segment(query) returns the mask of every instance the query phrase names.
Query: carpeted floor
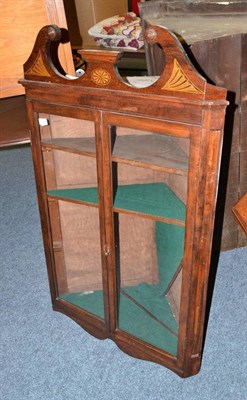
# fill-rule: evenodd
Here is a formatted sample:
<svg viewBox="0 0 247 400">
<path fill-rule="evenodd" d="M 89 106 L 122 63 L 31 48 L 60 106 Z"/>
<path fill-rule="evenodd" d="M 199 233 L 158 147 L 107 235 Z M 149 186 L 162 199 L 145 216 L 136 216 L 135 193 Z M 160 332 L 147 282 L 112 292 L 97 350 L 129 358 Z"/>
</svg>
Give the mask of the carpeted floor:
<svg viewBox="0 0 247 400">
<path fill-rule="evenodd" d="M 243 400 L 247 398 L 247 366 L 246 347 L 247 317 L 246 313 L 247 297 L 247 247 L 227 252 L 221 254 L 216 280 L 201 371 L 197 376 L 184 380 L 161 366 L 132 358 L 122 353 L 111 340 L 102 341 L 95 339 L 85 332 L 73 321 L 61 314 L 52 312 L 40 228 L 30 150 L 29 146 L 10 149 L 0 151 L 0 231 L 1 235 L 0 248 L 0 270 L 1 274 L 0 305 L 1 318 L 0 339 L 0 399 L 5 400 L 85 400 L 90 399 L 119 400 L 215 400 Z"/>
</svg>

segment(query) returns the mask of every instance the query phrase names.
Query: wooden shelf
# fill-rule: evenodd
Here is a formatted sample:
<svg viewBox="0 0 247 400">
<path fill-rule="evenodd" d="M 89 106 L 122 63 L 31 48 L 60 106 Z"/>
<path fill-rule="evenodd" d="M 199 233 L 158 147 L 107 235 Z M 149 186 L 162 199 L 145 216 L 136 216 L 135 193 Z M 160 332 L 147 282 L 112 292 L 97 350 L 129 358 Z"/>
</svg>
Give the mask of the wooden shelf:
<svg viewBox="0 0 247 400">
<path fill-rule="evenodd" d="M 41 143 L 43 148 L 47 149 L 54 149 L 68 152 L 78 154 L 85 155 L 91 157 L 96 158 L 96 152 L 95 141 L 94 137 L 88 137 L 86 138 L 60 138 L 44 139 L 43 138 Z"/>
<path fill-rule="evenodd" d="M 184 152 L 174 143 L 170 137 L 159 134 L 151 134 L 149 135 L 136 135 L 118 136 L 114 146 L 112 160 L 118 162 L 164 171 L 181 175 L 188 175 L 188 155 Z"/>
<path fill-rule="evenodd" d="M 116 212 L 128 214 L 133 214 L 147 218 L 181 226 L 185 226 L 185 218 L 186 210 L 185 206 L 169 188 L 165 183 L 151 183 L 149 184 L 136 184 L 119 186 L 115 195 L 113 211 Z M 98 195 L 97 188 L 77 188 L 73 189 L 68 189 L 48 190 L 48 197 L 70 202 L 98 207 Z"/>
<path fill-rule="evenodd" d="M 74 203 L 95 206 L 93 207 L 98 207 L 98 192 L 97 188 L 93 187 L 89 187 L 91 188 L 81 188 L 67 189 L 69 188 L 63 189 L 50 190 L 46 193 L 48 194 L 48 198 L 52 199 L 53 198 L 64 201 L 68 201 Z"/>
<path fill-rule="evenodd" d="M 151 134 L 149 135 L 127 135 L 117 137 L 114 146 L 112 157 L 112 161 L 123 163 L 156 170 L 159 170 L 186 176 L 188 173 L 188 155 L 177 146 L 170 137 L 159 134 Z M 95 139 L 87 136 L 87 138 L 62 138 L 42 139 L 42 147 L 64 151 L 88 156 L 96 158 Z"/>
</svg>

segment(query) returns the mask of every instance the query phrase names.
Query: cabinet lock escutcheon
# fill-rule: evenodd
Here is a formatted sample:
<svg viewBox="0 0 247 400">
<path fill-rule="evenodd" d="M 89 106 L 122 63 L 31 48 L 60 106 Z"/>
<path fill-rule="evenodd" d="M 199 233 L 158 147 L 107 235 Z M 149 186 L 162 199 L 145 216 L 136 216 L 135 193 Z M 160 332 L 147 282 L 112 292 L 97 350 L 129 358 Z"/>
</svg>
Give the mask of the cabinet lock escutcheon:
<svg viewBox="0 0 247 400">
<path fill-rule="evenodd" d="M 106 245 L 104 247 L 104 254 L 106 257 L 110 255 L 111 251 L 109 247 Z"/>
</svg>

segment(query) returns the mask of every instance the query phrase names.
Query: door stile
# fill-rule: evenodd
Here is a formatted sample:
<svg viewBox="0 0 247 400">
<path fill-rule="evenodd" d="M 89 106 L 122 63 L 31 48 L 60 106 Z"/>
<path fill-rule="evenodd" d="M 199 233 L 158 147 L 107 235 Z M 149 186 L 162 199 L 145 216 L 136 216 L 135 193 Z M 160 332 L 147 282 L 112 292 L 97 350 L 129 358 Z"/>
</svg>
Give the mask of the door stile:
<svg viewBox="0 0 247 400">
<path fill-rule="evenodd" d="M 204 333 L 204 324 L 209 270 L 210 266 L 214 217 L 216 202 L 216 195 L 219 173 L 215 174 L 220 161 L 220 154 L 222 143 L 222 134 L 223 130 L 210 129 L 212 116 L 211 110 L 203 111 L 202 128 L 196 140 L 200 137 L 201 143 L 197 156 L 197 162 L 195 165 L 193 161 L 194 146 L 191 147 L 191 161 L 189 179 L 189 187 L 192 193 L 194 182 L 196 183 L 196 188 L 194 185 L 194 194 L 189 195 L 188 214 L 187 218 L 190 218 L 190 209 L 194 214 L 194 220 L 190 222 L 190 228 L 187 230 L 186 247 L 187 256 L 183 276 L 182 297 L 185 301 L 182 308 L 181 315 L 181 321 L 179 341 L 179 364 L 180 368 L 186 371 L 186 376 L 196 374 L 200 368 Z M 192 133 L 191 143 L 195 143 L 195 132 Z M 188 246 L 192 247 L 188 253 Z M 191 170 L 194 164 L 195 170 Z M 193 232 L 190 231 L 193 225 Z"/>
<path fill-rule="evenodd" d="M 52 244 L 55 269 L 56 270 L 57 286 L 58 292 L 61 293 L 68 291 L 68 285 L 66 273 L 63 243 L 61 224 L 60 217 L 60 206 L 58 200 L 49 198 L 47 202 L 48 203 L 49 217 L 50 224 L 52 235 Z M 57 189 L 57 182 L 55 170 L 55 164 L 54 153 L 53 149 L 43 148 L 42 143 L 41 145 L 44 171 L 46 182 L 46 190 L 49 186 L 50 189 Z M 42 128 L 39 123 L 39 135 L 51 139 L 52 137 L 50 129 L 45 134 L 42 132 Z M 50 119 L 50 114 L 39 114 L 39 119 L 42 115 L 42 118 Z"/>
<path fill-rule="evenodd" d="M 181 305 L 179 321 L 178 352 L 178 365 L 179 369 L 184 370 L 185 359 L 189 357 L 190 360 L 193 364 L 198 357 L 189 353 L 188 350 L 188 342 L 190 338 L 187 331 L 190 329 L 189 322 L 189 315 L 191 315 L 193 296 L 195 290 L 193 278 L 193 259 L 197 241 L 198 241 L 201 233 L 197 231 L 196 216 L 195 218 L 198 198 L 198 190 L 200 170 L 201 155 L 203 154 L 201 151 L 201 144 L 202 136 L 200 127 L 195 127 L 191 126 L 190 143 L 190 159 L 188 179 L 187 207 L 186 216 L 184 253 L 183 262 L 182 282 L 181 293 Z"/>
<path fill-rule="evenodd" d="M 106 195 L 107 181 L 105 177 L 105 173 L 106 163 L 104 153 L 104 147 L 105 145 L 102 112 L 97 112 L 95 116 L 95 135 L 97 168 L 98 186 L 98 198 L 99 213 L 100 231 L 101 249 L 102 275 L 104 298 L 104 306 L 105 322 L 108 330 L 111 331 L 111 315 L 110 308 L 111 300 L 110 302 L 108 263 L 108 258 L 111 254 L 107 254 L 107 249 L 111 248 L 106 244 L 109 243 L 107 229 L 107 219 L 105 215 L 105 210 L 107 202 Z"/>
<path fill-rule="evenodd" d="M 200 195 L 201 205 L 198 200 L 199 207 L 201 207 L 201 218 L 200 223 L 201 227 L 199 239 L 197 243 L 197 250 L 195 254 L 193 269 L 196 279 L 194 295 L 194 311 L 193 320 L 191 315 L 189 335 L 191 336 L 191 340 L 188 344 L 189 350 L 192 354 L 198 354 L 201 350 L 203 346 L 204 333 L 204 325 L 207 300 L 208 280 L 210 268 L 213 232 L 215 215 L 216 201 L 216 195 L 220 171 L 219 166 L 223 135 L 223 129 L 211 128 L 213 119 L 220 121 L 224 113 L 224 108 L 216 110 L 205 110 L 203 116 L 203 124 L 202 135 L 204 136 L 203 140 L 205 144 L 204 153 L 205 155 L 203 177 L 200 194 L 203 190 L 204 195 Z"/>
<path fill-rule="evenodd" d="M 112 335 L 115 332 L 117 324 L 117 317 L 118 313 L 117 308 L 117 284 L 116 261 L 116 251 L 114 235 L 114 224 L 113 201 L 112 169 L 111 162 L 111 143 L 109 133 L 109 126 L 106 113 L 101 112 L 101 133 L 102 169 L 102 193 L 104 200 L 104 209 L 102 209 L 102 215 L 104 215 L 104 221 L 105 231 L 104 240 L 102 240 L 102 246 L 103 253 L 102 257 L 104 260 L 104 269 L 105 279 L 107 279 L 107 290 L 105 294 L 107 301 L 107 308 L 109 320 L 109 330 Z"/>
<path fill-rule="evenodd" d="M 42 233 L 44 244 L 44 249 L 46 258 L 49 284 L 52 300 L 54 302 L 58 296 L 58 291 L 55 267 L 55 263 L 52 242 L 51 231 L 51 227 L 49 217 L 49 212 L 48 205 L 46 199 L 46 189 L 45 176 L 43 164 L 43 160 L 38 121 L 38 113 L 33 110 L 33 105 L 31 101 L 27 98 L 26 102 L 31 134 L 31 143 L 35 178 L 36 184 L 37 197 L 41 222 Z"/>
</svg>

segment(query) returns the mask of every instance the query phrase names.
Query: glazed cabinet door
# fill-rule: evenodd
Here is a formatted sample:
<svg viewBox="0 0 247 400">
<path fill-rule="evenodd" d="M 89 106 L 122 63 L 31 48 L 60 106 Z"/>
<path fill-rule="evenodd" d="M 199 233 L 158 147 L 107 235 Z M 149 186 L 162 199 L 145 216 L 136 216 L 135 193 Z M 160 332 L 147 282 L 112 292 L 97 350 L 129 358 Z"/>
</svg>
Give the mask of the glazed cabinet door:
<svg viewBox="0 0 247 400">
<path fill-rule="evenodd" d="M 190 137 L 191 129 L 189 125 L 131 116 L 109 114 L 103 116 L 104 128 L 103 132 L 105 164 L 104 172 L 106 180 L 110 181 L 111 192 L 106 207 L 107 218 L 112 220 L 113 233 L 109 235 L 109 247 L 113 253 L 115 269 L 112 273 L 112 292 L 116 294 L 115 310 L 111 313 L 116 316 L 115 327 L 118 340 L 129 353 L 133 338 L 138 339 L 132 353 L 141 355 L 145 359 L 145 348 L 152 349 L 153 354 L 164 354 L 174 360 L 178 357 L 180 328 L 182 278 L 185 260 L 189 258 L 185 247 L 188 209 L 187 203 L 189 179 L 195 179 L 194 175 L 189 177 L 190 162 L 197 162 L 190 159 L 191 143 Z M 188 223 L 194 223 L 192 218 Z"/>
<path fill-rule="evenodd" d="M 103 223 L 100 219 L 100 187 L 101 183 L 99 163 L 100 155 L 97 159 L 99 136 L 99 116 L 97 112 L 66 107 L 56 106 L 34 103 L 34 125 L 37 129 L 33 137 L 33 150 L 41 214 L 50 281 L 54 303 L 59 307 L 63 306 L 74 312 L 81 323 L 80 317 L 88 317 L 97 321 L 105 321 L 103 278 L 102 273 L 102 263 L 104 259 L 102 240 L 104 240 L 104 232 Z"/>
</svg>

